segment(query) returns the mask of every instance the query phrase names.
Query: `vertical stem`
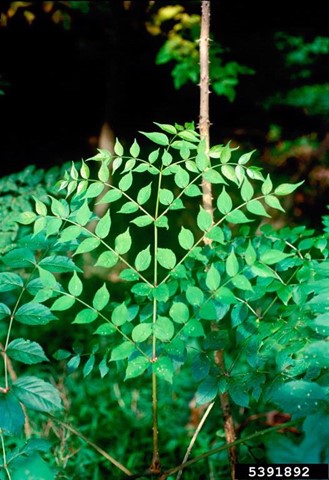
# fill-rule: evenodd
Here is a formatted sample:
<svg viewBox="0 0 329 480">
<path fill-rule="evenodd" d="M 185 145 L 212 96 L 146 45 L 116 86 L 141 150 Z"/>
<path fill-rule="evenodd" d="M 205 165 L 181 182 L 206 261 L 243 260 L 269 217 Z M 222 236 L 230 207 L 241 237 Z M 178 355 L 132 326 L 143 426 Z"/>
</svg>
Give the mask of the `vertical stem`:
<svg viewBox="0 0 329 480">
<path fill-rule="evenodd" d="M 3 467 L 7 475 L 8 479 L 9 480 L 12 478 L 8 469 L 7 462 L 6 451 L 2 431 L 0 428 L 0 435 L 2 452 L 3 460 Z"/>
<path fill-rule="evenodd" d="M 199 127 L 201 139 L 204 139 L 206 143 L 206 153 L 209 154 L 210 139 L 209 128 L 210 130 L 209 109 L 209 45 L 210 23 L 210 1 L 202 1 L 201 31 L 199 47 L 200 49 L 200 102 Z M 202 181 L 203 203 L 204 208 L 213 216 L 212 193 L 211 183 L 203 179 Z M 211 243 L 211 241 L 206 238 L 205 243 Z"/>
<path fill-rule="evenodd" d="M 161 467 L 158 443 L 158 435 L 157 390 L 157 379 L 156 374 L 152 371 L 152 403 L 153 425 L 153 452 L 152 463 L 150 469 L 151 473 L 158 473 L 161 471 Z M 156 289 L 158 282 L 157 258 L 158 242 L 158 229 L 154 222 L 154 273 L 153 271 L 154 281 L 153 285 Z M 155 214 L 154 218 L 157 219 L 159 211 L 159 196 L 162 177 L 162 173 L 159 174 L 158 189 L 155 210 Z M 157 362 L 156 339 L 155 335 L 153 335 L 152 344 L 152 365 Z M 153 324 L 155 324 L 157 319 L 157 302 L 156 298 L 153 298 Z"/>
<path fill-rule="evenodd" d="M 210 125 L 209 114 L 209 50 L 210 24 L 210 1 L 202 1 L 201 27 L 200 42 L 200 106 L 199 127 L 201 139 L 204 139 L 206 143 L 206 153 L 209 154 L 210 142 L 210 136 L 209 129 Z M 236 439 L 233 418 L 231 412 L 229 394 L 226 392 L 220 395 L 220 399 L 223 418 L 225 435 L 227 443 L 232 443 Z M 211 184 L 203 179 L 202 185 L 203 199 L 203 208 L 213 216 L 213 205 Z M 218 369 L 225 374 L 224 351 L 216 351 L 214 354 L 214 359 Z M 235 446 L 230 446 L 229 452 L 231 471 L 231 479 L 235 480 L 236 449 Z M 215 331 L 219 329 L 218 323 L 212 322 L 211 330 Z M 209 245 L 211 244 L 211 239 L 204 242 Z"/>
</svg>

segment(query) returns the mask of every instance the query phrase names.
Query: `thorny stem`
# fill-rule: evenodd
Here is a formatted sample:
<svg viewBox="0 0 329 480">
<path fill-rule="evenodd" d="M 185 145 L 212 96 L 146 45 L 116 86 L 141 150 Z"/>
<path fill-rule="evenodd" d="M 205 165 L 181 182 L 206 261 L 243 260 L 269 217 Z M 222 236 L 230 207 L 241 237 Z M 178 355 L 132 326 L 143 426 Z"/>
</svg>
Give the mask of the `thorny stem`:
<svg viewBox="0 0 329 480">
<path fill-rule="evenodd" d="M 201 27 L 200 42 L 200 111 L 199 126 L 201 139 L 205 139 L 206 145 L 206 152 L 209 156 L 210 139 L 209 128 L 210 124 L 209 115 L 209 53 L 210 19 L 210 1 L 202 1 Z M 227 444 L 233 444 L 236 438 L 233 419 L 231 412 L 229 394 L 226 392 L 220 395 L 220 399 L 224 423 L 224 428 Z M 211 187 L 211 183 L 204 180 L 202 181 L 203 203 L 204 209 L 213 216 L 213 207 Z M 231 479 L 235 480 L 236 447 L 233 445 L 229 447 L 229 452 L 231 471 Z M 224 354 L 224 350 L 214 352 L 215 362 L 219 370 L 225 373 Z M 212 330 L 215 331 L 219 328 L 217 323 L 212 322 Z M 204 238 L 204 243 L 210 245 L 212 240 Z"/>
</svg>

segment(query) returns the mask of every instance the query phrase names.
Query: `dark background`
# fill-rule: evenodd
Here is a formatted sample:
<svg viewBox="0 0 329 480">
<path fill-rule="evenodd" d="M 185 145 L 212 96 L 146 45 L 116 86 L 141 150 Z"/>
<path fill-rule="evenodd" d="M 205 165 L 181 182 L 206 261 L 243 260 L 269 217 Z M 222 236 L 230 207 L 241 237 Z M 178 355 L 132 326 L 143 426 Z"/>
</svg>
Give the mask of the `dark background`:
<svg viewBox="0 0 329 480">
<path fill-rule="evenodd" d="M 153 37 L 145 30 L 147 1 L 133 1 L 129 10 L 125 10 L 121 1 L 93 2 L 88 15 L 76 10 L 70 12 L 72 22 L 66 30 L 62 24 L 55 24 L 39 5 L 43 2 L 33 2 L 36 18 L 30 26 L 19 12 L 0 31 L 1 64 L 0 69 L 1 78 L 9 83 L 4 96 L 0 97 L 1 120 L 0 129 L 1 176 L 18 171 L 29 163 L 45 168 L 71 160 L 78 160 L 95 151 L 95 140 L 104 121 L 108 121 L 118 137 L 131 142 L 139 130 L 152 130 L 152 121 L 165 123 L 198 121 L 199 93 L 195 85 L 188 85 L 176 92 L 170 74 L 172 65 L 155 66 L 155 56 L 165 38 Z M 288 79 L 278 52 L 274 47 L 273 36 L 275 32 L 284 31 L 292 35 L 301 35 L 311 40 L 315 35 L 328 35 L 328 6 L 322 0 L 302 3 L 293 1 L 255 2 L 221 0 L 212 2 L 211 29 L 216 40 L 229 49 L 228 58 L 253 68 L 257 73 L 252 76 L 241 76 L 236 99 L 232 104 L 225 98 L 211 94 L 212 139 L 217 143 L 234 137 L 257 148 L 263 148 L 270 123 L 280 122 L 287 136 L 317 131 L 324 136 L 327 126 L 317 119 L 288 109 L 265 111 L 262 107 L 263 100 L 284 87 Z M 200 12 L 200 2 L 178 2 L 190 11 Z M 5 11 L 9 2 L 1 2 L 1 11 Z M 164 5 L 172 2 L 159 2 Z"/>
</svg>

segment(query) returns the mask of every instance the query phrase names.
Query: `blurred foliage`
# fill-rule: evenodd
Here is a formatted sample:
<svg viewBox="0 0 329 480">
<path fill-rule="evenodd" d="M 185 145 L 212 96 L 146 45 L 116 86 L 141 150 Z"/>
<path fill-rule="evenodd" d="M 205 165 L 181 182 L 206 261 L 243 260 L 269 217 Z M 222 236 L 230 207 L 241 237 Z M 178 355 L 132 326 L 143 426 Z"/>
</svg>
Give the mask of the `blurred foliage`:
<svg viewBox="0 0 329 480">
<path fill-rule="evenodd" d="M 155 36 L 160 35 L 167 39 L 159 51 L 156 58 L 156 63 L 159 65 L 171 62 L 175 65 L 172 70 L 172 74 L 175 88 L 179 89 L 184 85 L 190 81 L 196 84 L 199 82 L 200 69 L 199 64 L 199 53 L 198 40 L 200 36 L 200 25 L 201 19 L 200 15 L 188 13 L 182 5 L 171 5 L 161 7 L 152 16 L 150 20 L 146 23 L 146 27 L 150 34 Z M 255 71 L 234 61 L 228 61 L 224 62 L 224 55 L 229 49 L 225 49 L 212 39 L 210 53 L 210 73 L 211 87 L 216 94 L 226 96 L 231 103 L 235 98 L 239 75 L 250 75 L 255 73 Z"/>
<path fill-rule="evenodd" d="M 0 9 L 0 26 L 7 26 L 11 19 L 16 16 L 22 16 L 28 24 L 32 24 L 35 21 L 36 17 L 44 13 L 50 16 L 51 20 L 56 24 L 63 24 L 64 28 L 69 28 L 71 24 L 71 10 L 78 10 L 85 14 L 89 11 L 89 1 L 65 1 L 57 0 L 55 1 L 46 1 L 38 2 L 34 1 L 30 2 L 26 1 L 2 2 Z"/>
<path fill-rule="evenodd" d="M 286 84 L 287 93 L 279 92 L 273 97 L 268 99 L 264 106 L 283 105 L 305 109 L 309 115 L 320 115 L 324 117 L 328 117 L 329 111 L 329 83 L 314 84 L 314 79 L 319 76 L 315 71 L 318 67 L 319 61 L 321 61 L 323 56 L 328 58 L 329 52 L 329 38 L 325 37 L 316 37 L 310 42 L 306 42 L 303 37 L 290 36 L 281 32 L 276 35 L 275 39 L 277 48 L 284 56 L 285 65 L 288 70 L 290 81 Z M 304 83 L 308 81 L 312 83 Z"/>
</svg>

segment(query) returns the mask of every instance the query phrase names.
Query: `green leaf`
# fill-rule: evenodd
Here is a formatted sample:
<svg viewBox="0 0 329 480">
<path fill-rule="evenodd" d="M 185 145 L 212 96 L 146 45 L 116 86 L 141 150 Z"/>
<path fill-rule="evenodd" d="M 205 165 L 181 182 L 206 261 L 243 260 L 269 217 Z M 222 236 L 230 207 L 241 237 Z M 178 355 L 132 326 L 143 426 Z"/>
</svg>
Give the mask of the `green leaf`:
<svg viewBox="0 0 329 480">
<path fill-rule="evenodd" d="M 202 172 L 208 167 L 210 163 L 207 154 L 204 152 L 198 152 L 198 153 L 195 159 L 196 164 L 198 169 Z"/>
<path fill-rule="evenodd" d="M 91 184 L 90 184 L 85 193 L 84 196 L 85 199 L 94 198 L 98 197 L 102 192 L 104 189 L 104 184 L 101 182 L 100 182 L 97 181 Z"/>
<path fill-rule="evenodd" d="M 178 236 L 179 243 L 182 248 L 186 250 L 190 250 L 193 247 L 194 243 L 194 236 L 192 232 L 184 227 L 181 227 L 181 230 Z"/>
<path fill-rule="evenodd" d="M 104 282 L 103 286 L 98 289 L 93 299 L 93 307 L 98 311 L 100 311 L 104 309 L 107 305 L 110 299 L 110 294 L 107 289 L 106 285 Z"/>
<path fill-rule="evenodd" d="M 137 139 L 135 139 L 130 149 L 130 153 L 132 157 L 137 158 L 139 156 L 140 152 L 140 148 L 136 140 Z"/>
<path fill-rule="evenodd" d="M 225 165 L 227 164 L 221 166 L 221 173 L 229 180 L 239 185 L 239 182 L 236 176 L 235 169 L 230 165 Z"/>
<path fill-rule="evenodd" d="M 143 134 L 145 136 L 150 140 L 155 143 L 162 146 L 166 146 L 169 145 L 169 140 L 167 136 L 165 134 L 157 132 L 146 132 L 140 131 L 139 133 Z"/>
<path fill-rule="evenodd" d="M 149 199 L 151 197 L 152 189 L 152 182 L 144 187 L 141 188 L 138 193 L 137 198 L 137 202 L 141 205 L 145 204 Z"/>
<path fill-rule="evenodd" d="M 78 224 L 82 226 L 85 226 L 89 221 L 92 215 L 92 213 L 89 208 L 88 203 L 86 200 L 81 207 L 75 212 L 75 219 Z"/>
<path fill-rule="evenodd" d="M 151 263 L 152 257 L 150 253 L 150 244 L 149 246 L 137 254 L 134 264 L 137 271 L 144 271 L 149 267 Z"/>
<path fill-rule="evenodd" d="M 184 194 L 190 197 L 195 197 L 203 195 L 201 190 L 197 185 L 193 184 L 192 184 L 188 186 L 187 186 L 184 192 Z"/>
<path fill-rule="evenodd" d="M 193 306 L 201 306 L 204 300 L 204 295 L 202 291 L 202 290 L 197 287 L 189 285 L 186 291 L 186 297 L 188 302 Z"/>
<path fill-rule="evenodd" d="M 123 303 L 114 308 L 114 309 L 112 313 L 111 319 L 114 325 L 119 326 L 120 326 L 129 321 L 129 316 L 127 306 Z"/>
<path fill-rule="evenodd" d="M 230 378 L 229 381 L 228 386 L 229 384 L 229 388 L 228 390 L 233 402 L 238 405 L 242 407 L 248 408 L 249 406 L 249 396 L 245 391 L 243 387 L 245 386 L 241 384 L 241 379 L 237 380 L 233 378 Z"/>
<path fill-rule="evenodd" d="M 88 308 L 85 308 L 78 313 L 72 323 L 75 324 L 88 324 L 93 322 L 97 319 L 98 315 L 99 314 L 95 311 Z"/>
<path fill-rule="evenodd" d="M 244 154 L 239 158 L 238 163 L 241 165 L 245 165 L 250 159 L 252 155 L 256 150 L 254 150 L 252 151 Z"/>
<path fill-rule="evenodd" d="M 163 267 L 170 270 L 174 268 L 176 264 L 176 257 L 173 251 L 169 249 L 165 248 L 158 248 L 157 251 L 157 262 Z"/>
<path fill-rule="evenodd" d="M 170 358 L 162 356 L 154 363 L 152 365 L 152 370 L 158 378 L 162 379 L 170 383 L 172 383 L 173 382 L 174 370 L 173 364 Z"/>
<path fill-rule="evenodd" d="M 115 142 L 114 149 L 114 153 L 120 157 L 124 154 L 124 150 L 123 147 L 120 142 L 118 138 L 117 137 Z"/>
<path fill-rule="evenodd" d="M 129 214 L 134 213 L 139 210 L 138 204 L 130 201 L 123 204 L 118 212 L 119 213 L 125 214 Z"/>
<path fill-rule="evenodd" d="M 275 188 L 274 192 L 276 196 L 277 195 L 282 196 L 291 194 L 294 191 L 301 185 L 305 182 L 303 181 L 300 182 L 296 184 L 292 184 L 286 183 L 282 184 Z"/>
<path fill-rule="evenodd" d="M 173 158 L 171 154 L 166 150 L 165 150 L 162 155 L 162 164 L 165 166 L 169 166 L 172 162 Z"/>
<path fill-rule="evenodd" d="M 215 145 L 210 148 L 209 152 L 209 156 L 212 158 L 216 158 L 216 159 L 220 158 L 221 153 L 223 149 L 224 148 L 222 144 L 218 145 Z"/>
<path fill-rule="evenodd" d="M 250 201 L 254 194 L 254 190 L 253 187 L 247 178 L 246 176 L 245 178 L 242 185 L 241 192 L 241 196 L 244 201 Z"/>
<path fill-rule="evenodd" d="M 100 200 L 96 202 L 96 205 L 107 203 L 111 203 L 116 201 L 120 199 L 122 197 L 122 193 L 118 190 L 117 190 L 112 187 L 109 191 L 104 194 Z"/>
<path fill-rule="evenodd" d="M 91 354 L 89 358 L 85 364 L 83 368 L 83 374 L 84 378 L 88 376 L 90 374 L 94 367 L 95 361 L 95 355 L 93 354 Z"/>
<path fill-rule="evenodd" d="M 70 294 L 76 297 L 80 296 L 81 292 L 82 294 L 83 286 L 82 281 L 81 281 L 76 272 L 74 272 L 68 285 L 68 290 Z"/>
<path fill-rule="evenodd" d="M 276 405 L 297 417 L 302 417 L 319 411 L 319 404 L 326 399 L 325 389 L 316 383 L 302 380 L 295 380 L 281 385 L 273 391 L 271 399 Z"/>
<path fill-rule="evenodd" d="M 162 215 L 155 220 L 154 225 L 159 228 L 164 228 L 168 230 L 169 228 L 168 217 L 162 214 Z"/>
<path fill-rule="evenodd" d="M 123 233 L 118 235 L 115 239 L 115 250 L 118 254 L 122 255 L 126 253 L 130 250 L 132 244 L 132 240 L 129 231 L 129 226 L 126 231 Z"/>
<path fill-rule="evenodd" d="M 320 340 L 310 343 L 312 344 L 307 345 L 303 348 L 301 353 L 303 357 L 306 361 L 309 366 L 327 369 L 329 362 L 329 342 L 326 340 Z M 327 324 L 328 326 L 328 319 Z"/>
<path fill-rule="evenodd" d="M 15 315 L 15 319 L 19 322 L 23 324 L 30 325 L 43 325 L 47 324 L 51 321 L 58 318 L 52 314 L 49 308 L 44 305 L 37 303 L 30 302 L 25 304 L 18 308 Z"/>
<path fill-rule="evenodd" d="M 132 223 L 139 227 L 144 227 L 151 224 L 154 221 L 152 217 L 148 215 L 141 215 L 130 221 Z"/>
<path fill-rule="evenodd" d="M 12 359 L 29 365 L 36 364 L 45 361 L 49 361 L 45 354 L 42 348 L 38 343 L 23 339 L 24 338 L 17 338 L 10 342 L 6 350 L 6 354 Z"/>
<path fill-rule="evenodd" d="M 141 323 L 134 327 L 132 331 L 132 340 L 137 343 L 143 342 L 147 340 L 152 334 L 153 327 L 152 323 Z"/>
<path fill-rule="evenodd" d="M 197 216 L 197 224 L 200 229 L 201 230 L 205 232 L 209 230 L 210 230 L 211 227 L 213 222 L 211 214 L 207 211 L 201 206 L 199 212 Z"/>
<path fill-rule="evenodd" d="M 50 197 L 51 199 L 51 210 L 54 215 L 61 218 L 66 218 L 70 215 L 70 210 L 68 204 L 65 200 L 57 200 L 56 198 Z"/>
<path fill-rule="evenodd" d="M 169 298 L 170 294 L 167 284 L 161 284 L 159 285 L 153 289 L 153 298 L 160 302 L 167 302 Z"/>
<path fill-rule="evenodd" d="M 199 320 L 193 319 L 191 320 L 189 320 L 189 321 L 184 328 L 183 332 L 185 336 L 196 338 L 205 336 L 202 324 Z"/>
<path fill-rule="evenodd" d="M 199 311 L 200 318 L 207 320 L 218 320 L 218 314 L 214 304 L 212 300 L 211 300 L 201 305 L 201 307 Z"/>
<path fill-rule="evenodd" d="M 286 258 L 290 257 L 294 255 L 293 253 L 289 254 L 288 254 L 276 249 L 272 249 L 262 253 L 259 260 L 267 265 L 270 265 L 278 263 Z"/>
<path fill-rule="evenodd" d="M 119 182 L 118 186 L 121 191 L 127 191 L 131 186 L 133 182 L 133 177 L 131 173 L 132 172 L 130 172 L 123 176 Z"/>
<path fill-rule="evenodd" d="M 122 165 L 123 159 L 122 157 L 118 157 L 114 159 L 112 163 L 112 173 L 114 174 L 120 167 Z"/>
<path fill-rule="evenodd" d="M 177 131 L 175 127 L 169 124 L 163 124 L 155 122 L 152 122 L 156 125 L 161 129 L 166 132 L 172 134 L 177 134 Z"/>
<path fill-rule="evenodd" d="M 226 184 L 226 182 L 219 172 L 211 168 L 209 168 L 204 172 L 202 176 L 204 180 L 212 184 Z"/>
<path fill-rule="evenodd" d="M 110 212 L 111 211 L 107 210 L 103 217 L 99 220 L 97 224 L 95 229 L 95 233 L 98 237 L 102 239 L 107 237 L 110 231 L 111 225 L 111 221 Z"/>
<path fill-rule="evenodd" d="M 185 304 L 181 302 L 174 302 L 169 311 L 170 316 L 175 322 L 180 324 L 185 323 L 189 320 L 189 310 L 186 304 Z"/>
<path fill-rule="evenodd" d="M 173 194 L 170 190 L 166 189 L 160 189 L 159 198 L 160 203 L 163 205 L 168 205 L 172 203 L 174 199 L 174 195 Z"/>
<path fill-rule="evenodd" d="M 190 177 L 187 171 L 182 168 L 179 168 L 179 169 L 175 175 L 174 178 L 175 184 L 180 188 L 184 188 L 189 184 L 190 178 Z"/>
<path fill-rule="evenodd" d="M 216 300 L 226 305 L 234 304 L 238 302 L 237 301 L 234 295 L 230 289 L 226 287 L 220 287 L 220 288 L 216 293 Z"/>
<path fill-rule="evenodd" d="M 122 270 L 119 275 L 120 279 L 130 282 L 135 281 L 139 279 L 139 276 L 137 272 L 136 271 L 129 268 L 126 268 Z"/>
<path fill-rule="evenodd" d="M 111 335 L 117 331 L 115 327 L 110 323 L 103 323 L 105 324 L 101 324 L 95 331 L 94 334 L 100 335 L 104 336 Z"/>
<path fill-rule="evenodd" d="M 126 341 L 114 348 L 111 353 L 110 361 L 115 361 L 122 360 L 126 358 L 129 358 L 131 354 L 135 351 L 135 347 L 134 346 L 131 342 L 127 341 Z"/>
<path fill-rule="evenodd" d="M 246 291 L 254 290 L 249 280 L 244 275 L 238 274 L 235 276 L 231 279 L 231 280 L 234 286 L 239 289 Z"/>
<path fill-rule="evenodd" d="M 226 146 L 221 149 L 220 158 L 221 163 L 224 164 L 228 163 L 231 157 L 231 150 L 229 144 L 226 145 Z"/>
<path fill-rule="evenodd" d="M 206 286 L 207 286 L 209 290 L 214 291 L 218 289 L 220 285 L 220 283 L 221 277 L 219 272 L 213 264 L 212 264 L 206 274 Z"/>
<path fill-rule="evenodd" d="M 249 265 L 253 265 L 255 262 L 257 257 L 256 252 L 250 240 L 249 241 L 248 246 L 246 250 L 245 251 L 245 260 L 248 266 Z"/>
<path fill-rule="evenodd" d="M 68 227 L 67 227 L 60 232 L 60 236 L 57 242 L 60 243 L 70 242 L 70 241 L 74 240 L 79 237 L 79 236 L 82 232 L 82 230 L 80 226 L 72 225 Z"/>
<path fill-rule="evenodd" d="M 31 250 L 27 248 L 18 248 L 12 250 L 5 255 L 1 257 L 2 262 L 7 266 L 13 268 L 25 268 L 30 267 L 35 264 L 35 258 Z"/>
<path fill-rule="evenodd" d="M 218 196 L 217 201 L 217 207 L 220 212 L 224 214 L 225 214 L 229 213 L 232 209 L 233 205 L 231 198 L 227 193 L 225 187 L 223 187 L 221 194 Z"/>
<path fill-rule="evenodd" d="M 67 371 L 69 375 L 78 369 L 79 366 L 81 362 L 81 355 L 79 354 L 75 355 L 67 362 L 66 368 L 67 366 Z"/>
<path fill-rule="evenodd" d="M 264 264 L 257 262 L 251 266 L 251 271 L 255 274 L 253 275 L 259 276 L 265 278 L 277 278 L 277 277 L 274 271 L 268 266 Z"/>
<path fill-rule="evenodd" d="M 59 393 L 56 388 L 51 385 L 51 384 L 32 376 L 28 376 L 24 377 L 21 377 L 14 381 L 12 385 L 12 390 L 16 397 L 29 409 L 45 412 L 53 412 L 51 411 L 62 409 L 61 399 Z"/>
<path fill-rule="evenodd" d="M 255 199 L 248 202 L 247 202 L 246 206 L 247 210 L 251 213 L 265 217 L 271 217 L 267 212 L 261 202 Z"/>
<path fill-rule="evenodd" d="M 99 364 L 98 367 L 100 374 L 101 378 L 103 378 L 108 374 L 110 370 L 107 364 L 107 356 L 105 355 Z"/>
<path fill-rule="evenodd" d="M 271 179 L 269 175 L 268 174 L 261 188 L 263 195 L 269 195 L 273 188 L 273 185 Z"/>
<path fill-rule="evenodd" d="M 171 340 L 171 339 L 174 335 L 175 331 L 174 326 L 172 322 L 169 318 L 165 317 L 159 316 L 156 321 L 154 325 L 153 330 L 155 337 L 159 340 L 163 342 L 167 342 Z"/>
<path fill-rule="evenodd" d="M 104 251 L 99 257 L 95 265 L 96 266 L 98 267 L 111 268 L 116 265 L 117 261 L 118 263 L 118 258 L 117 254 L 111 251 Z"/>
<path fill-rule="evenodd" d="M 218 394 L 218 381 L 215 377 L 209 376 L 203 380 L 198 387 L 196 394 L 196 403 L 197 405 L 201 405 L 205 404 L 214 400 Z"/>
<path fill-rule="evenodd" d="M 129 361 L 128 364 L 126 371 L 125 380 L 137 377 L 143 374 L 144 371 L 150 366 L 150 362 L 148 358 L 143 357 L 145 356 L 140 356 L 136 358 L 133 358 L 135 359 Z"/>
<path fill-rule="evenodd" d="M 29 211 L 25 211 L 27 212 L 23 212 L 17 215 L 16 220 L 19 224 L 20 223 L 24 225 L 27 225 L 32 223 L 36 220 L 37 216 L 35 212 Z"/>
<path fill-rule="evenodd" d="M 19 436 L 22 432 L 25 420 L 25 416 L 21 404 L 10 390 L 7 394 L 0 393 L 0 428 L 3 434 L 11 436 Z"/>
<path fill-rule="evenodd" d="M 75 302 L 75 299 L 76 298 L 65 295 L 55 300 L 50 309 L 53 311 L 62 311 L 67 310 L 73 306 Z"/>
<path fill-rule="evenodd" d="M 14 290 L 18 288 L 22 288 L 24 284 L 22 279 L 18 274 L 10 272 L 1 272 L 0 275 L 0 292 L 5 292 Z"/>
<path fill-rule="evenodd" d="M 177 132 L 176 128 L 172 125 L 170 125 L 166 123 L 162 123 L 152 122 L 164 131 L 165 132 L 173 134 L 171 135 L 176 135 L 177 133 Z"/>
<path fill-rule="evenodd" d="M 226 270 L 227 274 L 231 277 L 233 277 L 238 274 L 239 268 L 239 264 L 234 251 L 233 249 L 226 260 Z"/>
<path fill-rule="evenodd" d="M 151 152 L 148 157 L 149 162 L 152 164 L 158 159 L 160 150 L 159 148 L 156 150 Z"/>
<path fill-rule="evenodd" d="M 250 222 L 253 220 L 248 219 L 244 213 L 241 210 L 237 209 L 238 210 L 234 210 L 227 215 L 226 218 L 227 222 L 237 224 Z"/>
<path fill-rule="evenodd" d="M 266 204 L 272 208 L 285 212 L 284 208 L 282 207 L 280 202 L 275 196 L 271 195 L 266 195 L 264 198 Z"/>
<path fill-rule="evenodd" d="M 80 169 L 80 173 L 81 177 L 85 179 L 89 179 L 90 174 L 90 170 L 88 165 L 82 160 L 82 164 Z"/>
<path fill-rule="evenodd" d="M 172 203 L 169 208 L 171 210 L 185 209 L 185 207 L 181 199 L 180 198 L 176 198 Z"/>
<path fill-rule="evenodd" d="M 206 238 L 210 239 L 222 244 L 225 244 L 225 237 L 223 231 L 220 227 L 216 226 L 215 226 L 206 234 Z"/>
<path fill-rule="evenodd" d="M 62 273 L 71 272 L 78 270 L 80 270 L 74 263 L 71 258 L 65 256 L 57 255 L 52 255 L 42 259 L 39 263 L 39 267 L 41 267 L 46 270 L 50 272 Z"/>
<path fill-rule="evenodd" d="M 107 164 L 107 162 L 102 162 L 101 166 L 98 172 L 98 177 L 100 181 L 104 183 L 108 181 L 110 176 L 110 173 L 109 168 Z"/>
</svg>

